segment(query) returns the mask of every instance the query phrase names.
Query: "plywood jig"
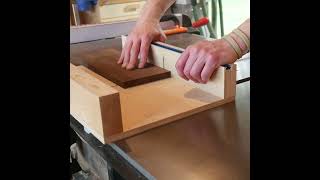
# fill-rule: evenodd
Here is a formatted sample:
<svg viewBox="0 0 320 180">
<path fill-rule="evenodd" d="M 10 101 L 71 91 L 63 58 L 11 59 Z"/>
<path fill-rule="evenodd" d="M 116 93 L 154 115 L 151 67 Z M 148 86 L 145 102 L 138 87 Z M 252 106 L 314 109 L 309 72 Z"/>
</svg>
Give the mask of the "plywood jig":
<svg viewBox="0 0 320 180">
<path fill-rule="evenodd" d="M 70 103 L 71 114 L 97 138 L 103 143 L 108 143 L 132 136 L 150 129 L 181 119 L 208 109 L 216 107 L 235 100 L 236 81 L 236 64 L 231 64 L 229 68 L 223 67 L 219 67 L 212 79 L 206 84 L 197 84 L 190 81 L 186 81 L 179 77 L 175 69 L 175 64 L 179 57 L 180 53 L 162 47 L 156 44 L 151 44 L 148 62 L 165 69 L 171 72 L 171 77 L 169 78 L 156 81 L 128 88 L 122 88 L 109 80 L 83 66 L 75 66 L 70 63 L 70 81 L 71 105 Z M 184 50 L 179 48 L 165 44 L 158 43 L 161 45 L 177 49 Z M 126 37 L 122 37 L 123 45 Z"/>
</svg>

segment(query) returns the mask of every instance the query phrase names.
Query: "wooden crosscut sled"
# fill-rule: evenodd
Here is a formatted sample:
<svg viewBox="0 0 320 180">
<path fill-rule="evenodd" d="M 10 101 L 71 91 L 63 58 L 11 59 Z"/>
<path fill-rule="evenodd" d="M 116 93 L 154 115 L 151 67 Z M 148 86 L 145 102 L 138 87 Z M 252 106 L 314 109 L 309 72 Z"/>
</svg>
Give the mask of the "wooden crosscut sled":
<svg viewBox="0 0 320 180">
<path fill-rule="evenodd" d="M 97 74 L 83 66 L 76 66 L 70 63 L 70 114 L 93 134 L 99 140 L 103 143 L 108 143 L 141 133 L 147 130 L 200 112 L 235 100 L 236 82 L 236 65 L 232 64 L 228 67 L 219 67 L 212 79 L 206 84 L 196 84 L 191 81 L 187 81 L 179 77 L 175 68 L 175 64 L 179 57 L 183 49 L 159 42 L 151 45 L 150 54 L 148 61 L 155 65 L 171 71 L 171 77 L 164 79 L 132 87 L 125 89 Z M 125 37 L 122 37 L 123 46 L 125 42 Z"/>
</svg>

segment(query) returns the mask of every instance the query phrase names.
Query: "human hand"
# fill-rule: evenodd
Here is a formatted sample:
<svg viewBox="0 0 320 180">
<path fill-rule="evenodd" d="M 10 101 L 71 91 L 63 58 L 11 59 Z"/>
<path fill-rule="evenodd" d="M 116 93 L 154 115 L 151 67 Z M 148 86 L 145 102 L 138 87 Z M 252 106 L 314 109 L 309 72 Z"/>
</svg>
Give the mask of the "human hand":
<svg viewBox="0 0 320 180">
<path fill-rule="evenodd" d="M 192 79 L 191 80 L 197 83 L 207 83 L 215 70 L 221 65 L 228 64 L 232 63 L 237 60 L 238 57 L 234 50 L 229 45 L 224 39 L 218 39 L 213 41 L 208 41 L 204 40 L 197 43 L 188 47 L 182 54 L 177 61 L 175 66 L 180 77 L 186 80 Z"/>
<path fill-rule="evenodd" d="M 127 38 L 125 45 L 123 49 L 120 57 L 118 61 L 118 64 L 122 64 L 122 67 L 127 69 L 128 70 L 134 69 L 138 64 L 138 68 L 143 68 L 147 61 L 148 54 L 150 45 L 152 41 L 159 41 L 163 42 L 167 39 L 163 31 L 160 26 L 159 22 L 155 21 L 145 21 L 143 22 L 138 22 Z M 140 62 L 138 62 L 138 56 L 140 53 Z"/>
</svg>

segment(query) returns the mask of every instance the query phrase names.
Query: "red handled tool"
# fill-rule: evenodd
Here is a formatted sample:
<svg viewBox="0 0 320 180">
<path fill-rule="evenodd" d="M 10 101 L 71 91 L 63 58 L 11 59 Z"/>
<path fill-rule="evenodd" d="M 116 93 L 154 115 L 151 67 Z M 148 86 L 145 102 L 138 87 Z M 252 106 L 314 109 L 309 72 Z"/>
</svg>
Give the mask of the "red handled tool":
<svg viewBox="0 0 320 180">
<path fill-rule="evenodd" d="M 177 25 L 176 28 L 172 29 L 164 30 L 165 35 L 169 35 L 181 33 L 189 32 L 189 31 L 188 27 L 182 27 Z M 199 20 L 192 23 L 192 28 L 198 28 L 204 25 L 207 25 L 209 21 L 210 20 L 206 17 L 204 17 L 200 19 Z"/>
<path fill-rule="evenodd" d="M 192 23 L 192 27 L 194 28 L 198 28 L 204 25 L 207 25 L 209 23 L 209 19 L 206 17 L 202 17 L 204 18 L 200 18 L 199 20 Z"/>
</svg>

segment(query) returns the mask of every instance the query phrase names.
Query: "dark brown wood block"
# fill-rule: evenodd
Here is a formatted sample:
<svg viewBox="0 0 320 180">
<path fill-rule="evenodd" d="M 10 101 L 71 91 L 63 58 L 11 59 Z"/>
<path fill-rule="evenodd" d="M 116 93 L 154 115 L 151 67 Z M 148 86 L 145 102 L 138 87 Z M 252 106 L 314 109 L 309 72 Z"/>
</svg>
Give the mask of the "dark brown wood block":
<svg viewBox="0 0 320 180">
<path fill-rule="evenodd" d="M 87 54 L 83 54 L 83 58 L 86 62 L 86 66 L 93 71 L 120 86 L 123 88 L 127 88 L 146 83 L 167 78 L 171 76 L 169 71 L 157 66 L 150 64 L 146 64 L 145 68 L 141 69 L 127 70 L 121 67 L 121 65 L 117 64 L 117 61 L 120 56 L 120 52 L 116 50 L 110 49 L 101 49 L 99 50 L 93 51 Z"/>
</svg>

